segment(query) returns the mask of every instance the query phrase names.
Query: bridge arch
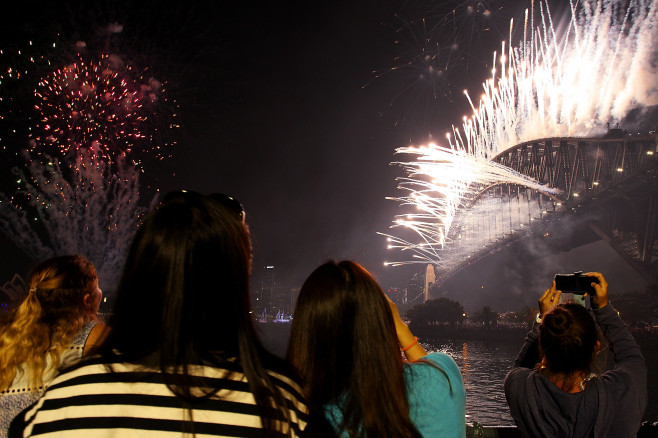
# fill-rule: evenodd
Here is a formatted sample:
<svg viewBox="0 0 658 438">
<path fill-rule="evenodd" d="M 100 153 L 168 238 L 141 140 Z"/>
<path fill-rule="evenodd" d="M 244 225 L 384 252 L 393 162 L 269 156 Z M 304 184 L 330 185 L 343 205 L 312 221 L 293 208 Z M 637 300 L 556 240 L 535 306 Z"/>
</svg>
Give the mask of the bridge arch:
<svg viewBox="0 0 658 438">
<path fill-rule="evenodd" d="M 594 231 L 620 254 L 646 279 L 655 278 L 658 273 L 658 172 L 658 135 L 608 138 L 547 138 L 521 143 L 495 156 L 492 160 L 525 175 L 550 188 L 562 190 L 558 195 L 507 183 L 495 183 L 480 187 L 464 205 L 466 214 L 455 221 L 455 234 L 461 237 L 473 233 L 476 240 L 484 238 L 484 244 L 453 242 L 464 251 L 455 250 L 453 254 L 470 254 L 440 273 L 437 282 L 441 282 L 473 261 L 493 253 L 524 236 L 543 230 L 542 224 L 566 212 L 578 214 L 581 206 L 587 206 L 588 211 L 607 208 L 613 214 L 601 214 L 602 220 L 592 226 Z M 477 209 L 487 203 L 498 203 L 498 217 L 488 215 L 492 208 Z M 513 217 L 513 213 L 526 219 L 524 223 Z M 497 231 L 487 237 L 486 228 Z M 500 231 L 500 222 L 509 229 Z M 538 204 L 534 212 L 530 210 L 533 204 Z"/>
</svg>

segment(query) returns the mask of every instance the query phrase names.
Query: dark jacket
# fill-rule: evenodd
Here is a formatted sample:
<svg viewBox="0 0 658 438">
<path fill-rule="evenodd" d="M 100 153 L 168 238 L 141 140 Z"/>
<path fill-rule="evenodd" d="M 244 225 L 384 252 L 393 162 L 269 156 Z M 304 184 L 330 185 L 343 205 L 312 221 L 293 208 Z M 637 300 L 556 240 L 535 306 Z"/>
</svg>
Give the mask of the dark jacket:
<svg viewBox="0 0 658 438">
<path fill-rule="evenodd" d="M 601 309 L 593 310 L 594 316 L 609 344 L 614 356 L 614 368 L 590 380 L 583 391 L 578 393 L 568 393 L 561 390 L 543 375 L 536 373 L 532 369 L 538 361 L 538 334 L 536 329 L 529 333 L 512 369 L 505 379 L 505 393 L 512 416 L 523 436 L 541 438 L 567 437 L 571 438 L 592 437 L 612 437 L 619 438 L 636 436 L 647 404 L 647 369 L 639 347 L 616 311 L 610 304 Z"/>
</svg>

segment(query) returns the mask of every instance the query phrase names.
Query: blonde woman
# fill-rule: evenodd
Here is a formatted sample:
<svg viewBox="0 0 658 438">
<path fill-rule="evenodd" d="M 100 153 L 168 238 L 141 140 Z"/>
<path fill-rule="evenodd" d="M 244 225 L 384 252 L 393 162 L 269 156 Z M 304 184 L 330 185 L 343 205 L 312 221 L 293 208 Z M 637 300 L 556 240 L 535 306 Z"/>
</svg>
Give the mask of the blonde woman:
<svg viewBox="0 0 658 438">
<path fill-rule="evenodd" d="M 29 277 L 29 292 L 0 329 L 0 437 L 5 438 L 10 422 L 19 412 L 36 401 L 43 392 L 59 367 L 72 362 L 100 341 L 105 325 L 99 322 L 96 316 L 102 295 L 94 266 L 82 256 L 71 255 L 55 257 L 44 261 L 34 267 Z"/>
</svg>

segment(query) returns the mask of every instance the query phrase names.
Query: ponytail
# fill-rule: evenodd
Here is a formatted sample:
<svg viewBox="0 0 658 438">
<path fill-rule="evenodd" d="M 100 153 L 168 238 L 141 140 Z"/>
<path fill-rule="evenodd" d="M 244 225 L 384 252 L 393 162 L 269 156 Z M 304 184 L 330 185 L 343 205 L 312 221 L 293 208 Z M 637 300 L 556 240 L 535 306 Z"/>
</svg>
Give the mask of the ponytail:
<svg viewBox="0 0 658 438">
<path fill-rule="evenodd" d="M 22 373 L 26 373 L 30 389 L 37 389 L 44 385 L 44 375 L 59 368 L 62 353 L 68 346 L 75 334 L 79 332 L 89 316 L 85 310 L 83 299 L 96 285 L 97 278 L 94 266 L 81 256 L 62 256 L 49 259 L 36 266 L 30 276 L 28 293 L 20 304 L 13 312 L 0 332 L 0 392 L 10 388 L 20 369 Z"/>
</svg>

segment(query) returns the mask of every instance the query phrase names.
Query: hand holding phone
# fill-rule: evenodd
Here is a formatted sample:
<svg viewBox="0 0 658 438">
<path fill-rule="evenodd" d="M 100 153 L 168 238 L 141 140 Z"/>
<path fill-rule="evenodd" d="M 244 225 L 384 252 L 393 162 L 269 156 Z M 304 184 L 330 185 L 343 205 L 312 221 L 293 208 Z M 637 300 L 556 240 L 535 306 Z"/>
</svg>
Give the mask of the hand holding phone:
<svg viewBox="0 0 658 438">
<path fill-rule="evenodd" d="M 591 274 L 596 274 L 594 273 L 583 274 L 581 271 L 570 274 L 556 274 L 555 277 L 556 289 L 565 292 L 572 293 L 575 295 L 583 295 L 587 294 L 591 296 L 595 295 L 596 293 L 592 283 L 599 283 L 598 278 Z"/>
<path fill-rule="evenodd" d="M 561 293 L 558 289 L 557 291 L 555 281 L 553 281 L 551 287 L 544 292 L 540 298 L 538 302 L 539 310 L 539 316 L 542 317 L 554 307 L 561 301 Z"/>
<path fill-rule="evenodd" d="M 556 285 L 556 289 L 561 291 L 560 303 L 574 302 L 587 308 L 587 297 L 597 295 L 592 283 L 598 283 L 598 279 L 594 276 L 590 276 L 579 271 L 571 274 L 556 274 L 554 280 Z"/>
<path fill-rule="evenodd" d="M 592 307 L 598 309 L 604 307 L 609 304 L 608 297 L 608 284 L 604 277 L 601 273 L 595 272 L 589 272 L 585 274 L 588 278 L 592 279 L 594 292 L 591 296 Z"/>
</svg>

